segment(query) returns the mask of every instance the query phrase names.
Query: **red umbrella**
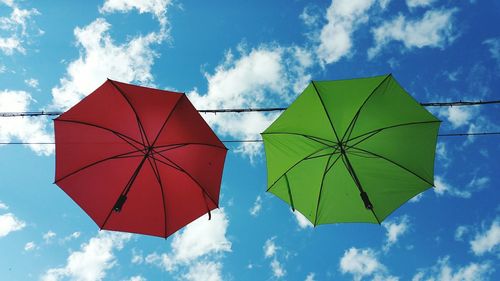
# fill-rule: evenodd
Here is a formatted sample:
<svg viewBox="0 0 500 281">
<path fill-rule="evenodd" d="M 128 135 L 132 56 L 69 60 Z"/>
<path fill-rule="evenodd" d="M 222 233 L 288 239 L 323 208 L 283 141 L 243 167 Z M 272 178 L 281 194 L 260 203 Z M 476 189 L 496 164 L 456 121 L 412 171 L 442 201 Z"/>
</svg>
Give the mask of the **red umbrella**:
<svg viewBox="0 0 500 281">
<path fill-rule="evenodd" d="M 202 118 L 184 94 L 143 87 L 107 80 L 103 85 L 55 120 L 56 158 L 56 168 L 55 183 L 63 190 L 88 214 L 101 229 L 120 231 L 167 237 L 190 222 L 218 207 L 222 171 L 227 149 Z"/>
</svg>

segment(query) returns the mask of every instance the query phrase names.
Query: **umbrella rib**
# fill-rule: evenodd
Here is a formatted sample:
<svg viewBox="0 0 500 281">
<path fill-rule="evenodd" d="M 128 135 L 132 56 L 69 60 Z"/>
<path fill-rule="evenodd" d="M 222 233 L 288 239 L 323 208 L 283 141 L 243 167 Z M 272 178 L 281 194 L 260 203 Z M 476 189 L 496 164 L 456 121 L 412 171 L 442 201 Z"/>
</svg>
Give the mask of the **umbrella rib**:
<svg viewBox="0 0 500 281">
<path fill-rule="evenodd" d="M 350 130 L 351 134 L 353 132 L 354 126 L 359 115 L 362 109 L 369 100 L 374 94 L 382 85 L 386 80 L 392 76 L 392 74 L 388 74 L 373 90 L 364 101 L 359 108 L 351 121 L 346 132 L 342 138 L 342 141 L 344 141 L 344 138 Z M 350 136 L 350 132 L 349 135 L 347 138 L 348 140 Z M 352 128 L 349 127 L 353 126 L 352 127 Z"/>
<path fill-rule="evenodd" d="M 126 101 L 134 113 L 138 124 L 141 136 L 143 143 L 147 143 L 149 147 L 150 144 L 146 134 L 145 130 L 137 112 L 135 108 L 132 104 L 130 100 L 126 97 L 125 93 L 123 92 L 121 88 L 120 89 L 116 83 L 112 80 L 108 79 L 108 80 Z"/>
<path fill-rule="evenodd" d="M 163 123 L 161 127 L 151 145 L 152 146 L 154 146 L 158 139 L 160 135 L 170 118 L 173 114 L 177 107 L 180 102 L 181 98 L 185 97 L 185 95 L 181 95 L 177 100 L 174 106 Z"/>
<path fill-rule="evenodd" d="M 328 167 L 332 157 L 333 157 L 334 154 L 332 154 L 328 159 L 322 176 L 318 198 L 316 206 L 314 222 L 313 225 L 316 226 L 317 224 L 319 208 L 320 203 L 321 199 L 322 192 L 324 184 L 324 180 L 327 173 L 329 169 Z M 336 163 L 341 156 L 340 154 L 334 161 L 334 162 L 331 167 Z"/>
<path fill-rule="evenodd" d="M 180 166 L 168 158 L 163 155 L 159 153 L 156 154 L 159 155 L 167 161 L 171 163 L 171 164 L 168 163 L 152 156 L 152 158 L 159 162 L 177 170 L 183 173 L 189 177 L 193 182 L 195 182 L 205 195 L 218 207 L 218 205 L 216 202 L 210 195 L 202 185 L 192 176 L 185 170 Z"/>
<path fill-rule="evenodd" d="M 110 160 L 124 158 L 125 156 L 130 157 L 138 157 L 143 155 L 131 156 L 130 154 L 137 152 L 141 152 L 143 151 L 137 150 L 134 151 L 132 151 L 120 154 L 115 155 L 96 161 L 82 167 L 60 178 L 55 180 L 54 183 L 56 183 L 61 181 L 75 174 L 100 163 Z"/>
<path fill-rule="evenodd" d="M 269 132 L 267 133 L 261 133 L 261 135 L 268 135 L 277 134 L 288 135 L 292 135 L 301 136 L 312 140 L 317 142 L 321 144 L 324 144 L 330 146 L 337 144 L 335 142 L 325 139 L 314 136 L 309 135 L 305 134 L 296 133 L 284 132 Z M 332 143 L 330 144 L 326 144 L 322 142 L 321 141 L 327 142 Z M 320 141 L 318 140 L 322 140 Z"/>
<path fill-rule="evenodd" d="M 302 162 L 303 161 L 309 159 L 307 158 L 323 150 L 330 148 L 331 147 L 324 147 L 322 148 L 317 150 L 311 153 L 298 161 L 284 172 L 283 175 L 279 177 L 276 181 L 272 183 L 266 191 L 266 192 L 270 192 L 269 191 L 282 177 L 296 166 Z"/>
<path fill-rule="evenodd" d="M 169 149 L 163 150 L 166 151 L 172 149 L 176 149 L 181 147 L 184 146 L 191 145 L 195 145 L 208 146 L 217 148 L 227 150 L 227 148 L 212 144 L 206 143 L 189 142 L 187 143 L 180 143 L 176 144 L 160 145 L 154 147 L 157 148 L 167 148 Z M 169 148 L 167 147 L 171 147 L 169 146 L 174 146 L 176 147 Z"/>
<path fill-rule="evenodd" d="M 340 138 L 339 138 L 337 133 L 333 125 L 332 119 L 331 118 L 326 108 L 322 98 L 321 97 L 314 82 L 315 81 L 311 81 L 311 82 L 318 97 L 325 112 L 327 116 L 328 120 L 335 135 L 337 142 L 340 142 Z"/>
<path fill-rule="evenodd" d="M 350 145 L 351 147 L 354 146 L 358 145 L 360 143 L 385 130 L 404 126 L 416 125 L 423 124 L 435 123 L 439 123 L 442 121 L 438 120 L 434 120 L 432 121 L 428 121 L 412 122 L 399 124 L 380 128 L 363 134 L 347 140 L 349 141 L 348 142 L 362 137 L 366 137 L 359 141 L 354 144 Z"/>
<path fill-rule="evenodd" d="M 167 237 L 167 214 L 165 201 L 165 197 L 164 190 L 160 175 L 159 169 L 157 165 L 156 161 L 152 156 L 150 160 L 148 157 L 148 161 L 154 173 L 160 188 L 162 200 L 164 217 L 164 236 Z"/>
<path fill-rule="evenodd" d="M 290 184 L 288 178 L 289 177 L 285 174 L 284 176 L 286 181 L 288 192 L 289 197 L 291 205 L 292 211 L 295 212 L 295 207 L 293 201 L 293 199 L 291 191 Z"/>
<path fill-rule="evenodd" d="M 357 187 L 363 202 L 366 208 L 370 210 L 374 216 L 378 224 L 380 224 L 381 223 L 377 215 L 375 214 L 373 205 L 372 204 L 369 199 L 368 195 L 364 189 L 363 189 L 360 181 L 355 172 L 353 167 L 352 166 L 346 153 L 344 153 L 342 159 L 343 162 L 348 171 L 355 183 Z"/>
<path fill-rule="evenodd" d="M 97 128 L 108 131 L 118 136 L 122 136 L 122 137 L 134 142 L 142 146 L 144 144 L 138 141 L 133 138 L 121 133 L 111 129 L 98 125 L 82 121 L 72 120 L 62 119 L 58 118 L 54 120 L 56 121 L 72 123 L 74 123 L 82 125 L 85 125 Z"/>
<path fill-rule="evenodd" d="M 349 149 L 353 149 L 361 151 L 376 157 L 387 161 L 393 164 L 410 173 L 414 175 L 426 183 L 432 186 L 434 186 L 434 184 L 426 180 L 426 179 L 414 172 L 398 163 L 388 158 L 378 154 L 371 152 L 367 150 L 355 147 L 348 146 Z"/>
<path fill-rule="evenodd" d="M 100 229 L 103 229 L 105 225 L 111 216 L 111 215 L 113 211 L 121 200 L 121 205 L 125 204 L 126 197 L 130 190 L 142 167 L 144 163 L 148 157 L 149 153 L 145 153 L 143 157 L 137 168 L 135 170 L 131 177 L 125 186 L 123 191 L 121 192 L 119 197 L 116 202 L 108 213 L 104 221 L 101 226 L 100 224 Z M 124 198 L 123 200 L 121 199 Z"/>
</svg>

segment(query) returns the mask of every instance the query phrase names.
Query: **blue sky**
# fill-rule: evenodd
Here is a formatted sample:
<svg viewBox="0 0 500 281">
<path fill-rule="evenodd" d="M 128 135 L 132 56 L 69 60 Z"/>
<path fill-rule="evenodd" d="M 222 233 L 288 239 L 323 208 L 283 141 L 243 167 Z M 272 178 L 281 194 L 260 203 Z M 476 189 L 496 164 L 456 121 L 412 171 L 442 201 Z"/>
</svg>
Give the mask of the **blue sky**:
<svg viewBox="0 0 500 281">
<path fill-rule="evenodd" d="M 390 73 L 419 101 L 498 100 L 500 85 L 500 2 L 483 0 L 455 1 L 434 0 L 234 1 L 107 0 L 97 1 L 54 1 L 0 0 L 0 112 L 49 110 L 60 111 L 69 108 L 109 78 L 126 82 L 185 92 L 196 107 L 201 109 L 288 106 L 310 80 L 329 80 L 379 75 Z M 500 238 L 499 164 L 500 144 L 498 136 L 482 137 L 439 138 L 437 148 L 434 187 L 401 207 L 381 225 L 359 224 L 322 225 L 314 228 L 279 199 L 266 193 L 266 167 L 262 143 L 230 144 L 223 177 L 220 208 L 210 221 L 202 217 L 167 239 L 102 231 L 54 183 L 54 145 L 0 145 L 0 280 L 121 280 L 125 281 L 180 280 L 499 280 Z M 470 107 L 445 107 L 429 109 L 443 121 L 441 132 L 479 132 L 500 130 L 499 105 Z M 203 115 L 221 139 L 255 139 L 276 118 L 277 114 L 249 113 Z M 1 118 L 0 123 L 0 142 L 53 142 L 51 118 L 28 118 Z"/>
</svg>

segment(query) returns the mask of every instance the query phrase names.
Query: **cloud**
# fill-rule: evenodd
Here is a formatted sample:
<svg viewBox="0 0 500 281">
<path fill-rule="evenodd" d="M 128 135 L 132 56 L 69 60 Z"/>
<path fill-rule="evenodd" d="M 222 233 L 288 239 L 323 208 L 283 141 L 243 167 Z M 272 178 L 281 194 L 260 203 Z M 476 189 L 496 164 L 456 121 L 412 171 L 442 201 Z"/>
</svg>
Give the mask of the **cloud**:
<svg viewBox="0 0 500 281">
<path fill-rule="evenodd" d="M 500 38 L 491 38 L 484 41 L 483 40 L 483 44 L 487 45 L 489 47 L 489 51 L 491 56 L 496 62 L 498 67 L 500 67 Z"/>
<path fill-rule="evenodd" d="M 431 5 L 437 0 L 406 0 L 406 5 L 407 3 L 408 8 L 413 9 L 411 8 L 422 7 L 426 7 Z"/>
<path fill-rule="evenodd" d="M 0 5 L 4 4 L 12 10 L 8 17 L 0 17 L 0 31 L 5 31 L 1 34 L 7 34 L 7 36 L 0 36 L 0 52 L 6 55 L 12 55 L 16 53 L 26 54 L 26 50 L 24 46 L 25 41 L 33 35 L 39 35 L 43 34 L 43 31 L 37 28 L 32 19 L 35 16 L 41 14 L 35 9 L 23 9 L 18 6 L 18 4 L 13 1 L 1 1 Z"/>
<path fill-rule="evenodd" d="M 295 216 L 297 222 L 300 229 L 302 229 L 311 228 L 315 226 L 303 215 L 298 211 L 297 210 L 293 211 L 292 211 Z"/>
<path fill-rule="evenodd" d="M 277 256 L 277 252 L 280 248 L 275 243 L 276 236 L 271 238 L 266 240 L 266 241 L 263 247 L 264 253 L 264 257 L 267 259 L 271 259 L 270 266 L 273 276 L 277 278 L 280 278 L 286 275 L 286 271 L 284 267 L 280 261 L 279 261 Z"/>
<path fill-rule="evenodd" d="M 236 58 L 232 51 L 228 51 L 223 62 L 216 67 L 213 74 L 205 73 L 208 84 L 208 91 L 203 95 L 195 89 L 188 93 L 188 96 L 197 109 L 244 108 L 273 107 L 286 105 L 291 102 L 297 90 L 303 90 L 311 77 L 306 74 L 306 69 L 312 65 L 311 55 L 305 50 L 297 47 L 284 48 L 279 46 L 260 46 L 249 51 L 245 50 L 243 46 L 238 46 L 240 57 Z M 279 113 L 266 113 L 254 112 L 246 114 L 229 113 L 221 114 L 204 114 L 203 117 L 220 135 L 241 140 L 249 140 L 260 139 L 260 133 L 277 117 Z M 234 150 L 252 158 L 261 153 L 262 143 L 243 143 Z"/>
<path fill-rule="evenodd" d="M 392 246 L 392 245 L 396 244 L 399 238 L 408 231 L 410 227 L 409 219 L 406 215 L 395 219 L 383 222 L 382 225 L 386 230 L 386 242 L 383 247 L 383 249 L 386 253 Z"/>
<path fill-rule="evenodd" d="M 306 277 L 305 281 L 315 281 L 315 274 L 311 272 L 312 273 L 309 273 Z"/>
<path fill-rule="evenodd" d="M 449 256 L 445 256 L 447 257 L 442 258 L 437 261 L 437 264 L 428 269 L 422 269 L 417 272 L 412 279 L 412 281 L 431 281 L 435 280 L 450 281 L 468 281 L 485 280 L 489 280 L 489 277 L 494 270 L 489 262 L 471 263 L 465 266 L 456 268 L 454 269 L 451 265 L 449 261 Z"/>
<path fill-rule="evenodd" d="M 421 19 L 417 20 L 409 20 L 401 14 L 392 20 L 383 23 L 372 30 L 375 42 L 375 46 L 368 50 L 368 58 L 372 59 L 388 44 L 392 41 L 398 41 L 402 43 L 406 49 L 429 47 L 438 48 L 442 49 L 453 42 L 457 35 L 453 27 L 454 16 L 458 9 L 441 9 L 439 10 L 430 10 L 425 13 Z"/>
<path fill-rule="evenodd" d="M 167 7 L 171 4 L 171 0 L 106 0 L 102 7 L 98 10 L 102 13 L 109 13 L 120 12 L 125 13 L 135 9 L 141 14 L 144 13 L 150 13 L 156 17 L 160 23 L 162 30 L 164 31 L 168 22 L 166 15 Z M 165 34 L 165 32 L 161 32 L 161 34 Z"/>
<path fill-rule="evenodd" d="M 6 204 L 0 201 L 0 210 L 8 210 L 9 208 Z"/>
<path fill-rule="evenodd" d="M 303 10 L 299 17 L 303 22 L 306 26 L 314 26 L 318 24 L 319 18 L 318 8 L 317 6 L 307 5 Z"/>
<path fill-rule="evenodd" d="M 102 231 L 96 236 L 90 239 L 88 243 L 82 244 L 79 251 L 75 251 L 70 254 L 64 267 L 54 268 L 47 270 L 40 280 L 45 281 L 50 281 L 65 280 L 68 278 L 72 280 L 85 281 L 98 281 L 103 280 L 106 276 L 106 271 L 114 267 L 117 263 L 115 256 L 114 251 L 123 249 L 124 245 L 132 236 L 131 234 L 117 233 Z"/>
<path fill-rule="evenodd" d="M 128 279 L 124 280 L 125 281 L 147 281 L 147 279 L 146 278 L 139 275 L 135 275 L 137 276 L 134 276 Z"/>
<path fill-rule="evenodd" d="M 500 254 L 500 218 L 496 218 L 492 223 L 489 229 L 486 230 L 482 233 L 477 233 L 474 239 L 470 241 L 471 248 L 475 255 L 480 256 L 484 255 L 486 253 L 495 253 Z"/>
<path fill-rule="evenodd" d="M 451 125 L 454 129 L 469 125 L 472 119 L 477 115 L 478 111 L 477 107 L 472 107 L 457 106 L 453 107 L 444 107 L 438 110 L 438 115 L 441 117 L 446 118 Z"/>
<path fill-rule="evenodd" d="M 4 237 L 11 233 L 11 232 L 18 231 L 22 229 L 26 226 L 25 222 L 17 218 L 14 214 L 10 213 L 5 213 L 7 214 L 0 215 L 0 238 Z"/>
<path fill-rule="evenodd" d="M 464 236 L 468 231 L 469 233 L 469 228 L 466 226 L 465 226 L 461 225 L 463 226 L 458 226 L 455 232 L 454 238 L 458 241 L 462 241 Z"/>
<path fill-rule="evenodd" d="M 24 80 L 25 84 L 32 88 L 37 89 L 39 85 L 39 81 L 37 79 L 31 78 L 30 79 L 26 79 Z"/>
<path fill-rule="evenodd" d="M 221 270 L 222 264 L 218 262 L 199 262 L 191 266 L 188 273 L 184 275 L 185 280 L 194 281 L 222 281 Z"/>
<path fill-rule="evenodd" d="M 24 247 L 24 250 L 27 251 L 31 251 L 36 249 L 37 247 L 35 242 L 33 241 L 29 241 L 31 242 L 27 242 Z"/>
<path fill-rule="evenodd" d="M 0 142 L 4 142 L 8 143 L 14 141 L 35 143 L 33 144 L 25 145 L 39 155 L 51 155 L 54 151 L 54 145 L 35 144 L 38 143 L 53 142 L 53 136 L 48 132 L 47 125 L 48 119 L 42 117 L 32 118 L 28 117 L 24 118 L 12 117 L 4 117 L 0 123 Z M 0 112 L 21 112 L 30 111 L 30 104 L 35 101 L 30 94 L 24 91 L 4 90 L 0 92 Z"/>
<path fill-rule="evenodd" d="M 66 75 L 60 79 L 59 86 L 52 88 L 53 103 L 52 107 L 56 109 L 66 109 L 72 106 L 94 90 L 108 78 L 128 83 L 133 81 L 141 84 L 152 85 L 153 77 L 151 70 L 156 54 L 152 48 L 154 44 L 162 43 L 163 36 L 158 33 L 152 32 L 144 36 L 140 35 L 129 38 L 127 42 L 120 44 L 115 43 L 111 37 L 109 31 L 111 26 L 104 18 L 99 18 L 83 28 L 77 27 L 74 31 L 76 39 L 76 43 L 80 48 L 80 57 L 69 63 Z"/>
<path fill-rule="evenodd" d="M 156 265 L 170 272 L 178 270 L 180 266 L 187 266 L 190 268 L 194 266 L 199 262 L 201 258 L 209 258 L 220 259 L 217 255 L 227 252 L 231 252 L 232 243 L 228 239 L 226 235 L 229 221 L 222 208 L 213 211 L 211 220 L 208 220 L 208 215 L 204 215 L 188 225 L 180 232 L 175 234 L 171 244 L 172 252 L 160 254 L 154 253 L 147 255 L 144 260 L 146 263 Z"/>
<path fill-rule="evenodd" d="M 464 198 L 470 198 L 472 194 L 471 191 L 467 190 L 461 190 L 454 187 L 448 183 L 443 180 L 445 179 L 440 176 L 436 176 L 434 182 L 435 185 L 434 192 L 439 196 L 446 194 L 457 197 Z"/>
<path fill-rule="evenodd" d="M 353 280 L 358 281 L 362 280 L 365 277 L 372 276 L 374 281 L 375 280 L 397 281 L 399 278 L 389 275 L 385 266 L 379 262 L 377 255 L 373 250 L 369 248 L 365 249 L 360 249 L 353 247 L 345 251 L 340 261 L 340 270 L 343 274 L 347 273 L 353 275 Z"/>
<path fill-rule="evenodd" d="M 45 242 L 46 243 L 48 244 L 52 242 L 52 241 L 56 236 L 57 234 L 54 232 L 50 230 L 47 233 L 43 234 L 43 238 Z"/>
<path fill-rule="evenodd" d="M 262 200 L 260 194 L 258 197 L 257 195 L 256 201 L 254 203 L 253 207 L 249 210 L 251 215 L 255 217 L 257 217 L 260 212 L 262 208 Z"/>
<path fill-rule="evenodd" d="M 367 12 L 374 3 L 376 1 L 370 0 L 339 0 L 332 2 L 326 13 L 326 17 L 327 23 L 322 28 L 319 39 L 320 43 L 316 50 L 317 55 L 321 62 L 327 64 L 333 63 L 350 54 L 352 46 L 352 34 L 360 25 L 368 20 Z"/>
</svg>

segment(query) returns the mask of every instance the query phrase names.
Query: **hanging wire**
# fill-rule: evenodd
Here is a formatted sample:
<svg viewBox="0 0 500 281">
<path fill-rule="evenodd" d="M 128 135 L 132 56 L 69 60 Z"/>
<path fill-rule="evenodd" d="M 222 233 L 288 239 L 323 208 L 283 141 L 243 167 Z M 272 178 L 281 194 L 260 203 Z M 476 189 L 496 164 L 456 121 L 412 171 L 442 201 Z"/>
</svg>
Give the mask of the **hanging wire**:
<svg viewBox="0 0 500 281">
<path fill-rule="evenodd" d="M 283 111 L 287 109 L 286 107 L 275 107 L 271 108 L 248 108 L 226 109 L 202 109 L 197 112 L 204 113 L 235 113 L 258 112 L 264 112 Z M 500 104 L 500 100 L 496 100 L 484 101 L 478 100 L 480 101 L 465 101 L 443 102 L 434 102 L 420 103 L 421 105 L 426 107 L 461 106 L 485 105 L 488 104 Z M 54 111 L 34 111 L 32 112 L 0 112 L 0 117 L 23 117 L 46 116 L 57 116 L 62 114 L 64 112 Z"/>
<path fill-rule="evenodd" d="M 470 136 L 481 136 L 496 135 L 500 135 L 500 132 L 478 132 L 474 133 L 452 133 L 438 134 L 438 137 L 449 137 Z M 0 142 L 0 145 L 53 145 L 56 143 L 52 142 Z M 247 140 L 223 140 L 220 142 L 227 143 L 261 143 L 264 141 L 261 139 L 255 139 L 249 140 L 251 139 Z"/>
</svg>

